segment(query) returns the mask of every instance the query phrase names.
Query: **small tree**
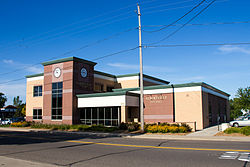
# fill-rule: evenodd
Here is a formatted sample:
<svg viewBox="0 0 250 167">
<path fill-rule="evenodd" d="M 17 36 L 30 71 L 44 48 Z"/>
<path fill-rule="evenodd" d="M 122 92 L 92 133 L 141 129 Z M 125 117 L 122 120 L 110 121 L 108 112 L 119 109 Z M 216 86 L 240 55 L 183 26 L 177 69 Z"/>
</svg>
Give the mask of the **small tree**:
<svg viewBox="0 0 250 167">
<path fill-rule="evenodd" d="M 6 95 L 5 97 L 4 94 L 0 92 L 0 108 L 4 107 L 5 106 L 5 102 L 7 101 Z"/>
<path fill-rule="evenodd" d="M 250 87 L 246 87 L 248 88 L 240 88 L 238 89 L 236 94 L 236 98 L 232 99 L 228 102 L 230 102 L 230 112 L 231 110 L 230 114 L 231 120 L 232 120 L 242 115 L 242 110 L 248 111 L 249 113 L 250 109 Z"/>
<path fill-rule="evenodd" d="M 13 100 L 13 104 L 16 108 L 17 106 L 17 111 L 14 116 L 15 117 L 24 117 L 25 116 L 26 104 L 21 102 L 23 101 L 21 100 L 20 99 L 18 95 L 16 98 L 15 96 Z"/>
</svg>

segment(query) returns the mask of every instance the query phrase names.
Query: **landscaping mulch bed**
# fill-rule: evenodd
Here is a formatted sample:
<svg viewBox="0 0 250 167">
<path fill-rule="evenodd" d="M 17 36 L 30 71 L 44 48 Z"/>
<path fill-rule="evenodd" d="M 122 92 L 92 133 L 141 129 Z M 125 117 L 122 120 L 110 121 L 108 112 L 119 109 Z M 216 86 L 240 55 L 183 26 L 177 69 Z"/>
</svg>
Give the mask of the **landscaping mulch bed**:
<svg viewBox="0 0 250 167">
<path fill-rule="evenodd" d="M 227 134 L 223 132 L 219 132 L 214 136 L 226 136 L 239 137 L 250 137 L 245 135 L 244 135 L 240 133 L 235 133 Z"/>
</svg>

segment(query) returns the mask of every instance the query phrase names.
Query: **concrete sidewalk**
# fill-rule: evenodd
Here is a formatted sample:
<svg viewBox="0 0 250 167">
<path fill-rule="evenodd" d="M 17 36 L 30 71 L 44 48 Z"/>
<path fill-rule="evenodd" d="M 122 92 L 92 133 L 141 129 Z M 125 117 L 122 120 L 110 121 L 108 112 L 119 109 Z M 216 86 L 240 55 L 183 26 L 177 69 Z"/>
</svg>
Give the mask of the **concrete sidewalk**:
<svg viewBox="0 0 250 167">
<path fill-rule="evenodd" d="M 250 137 L 243 137 L 225 136 L 195 136 L 181 135 L 177 135 L 153 134 L 142 134 L 140 135 L 126 136 L 127 138 L 150 139 L 157 139 L 174 140 L 194 140 L 211 141 L 231 141 L 246 142 L 250 142 Z"/>
<path fill-rule="evenodd" d="M 43 129 L 34 129 L 24 128 L 0 127 L 0 132 L 3 131 L 9 131 L 26 132 L 30 132 L 58 134 L 71 134 L 86 135 L 90 136 L 109 137 L 121 137 L 128 138 L 147 139 L 154 139 L 173 140 L 194 140 L 213 141 L 231 141 L 246 142 L 250 142 L 250 136 L 239 137 L 229 136 L 211 136 L 213 135 L 208 136 L 204 135 L 205 136 L 199 135 L 191 135 L 192 133 L 187 135 L 169 134 L 134 134 L 118 133 L 114 133 L 94 132 L 74 132 L 62 131 Z"/>
<path fill-rule="evenodd" d="M 205 137 L 211 136 L 209 137 L 216 135 L 219 131 L 220 133 L 218 126 L 218 125 L 210 127 L 209 127 L 202 130 L 191 133 L 186 136 L 195 136 L 199 137 L 199 136 L 203 137 L 207 136 Z"/>
<path fill-rule="evenodd" d="M 0 166 L 5 167 L 15 167 L 19 166 L 30 167 L 58 167 L 55 165 L 48 164 L 42 163 L 34 162 L 18 159 L 12 158 L 1 156 L 0 157 Z"/>
</svg>

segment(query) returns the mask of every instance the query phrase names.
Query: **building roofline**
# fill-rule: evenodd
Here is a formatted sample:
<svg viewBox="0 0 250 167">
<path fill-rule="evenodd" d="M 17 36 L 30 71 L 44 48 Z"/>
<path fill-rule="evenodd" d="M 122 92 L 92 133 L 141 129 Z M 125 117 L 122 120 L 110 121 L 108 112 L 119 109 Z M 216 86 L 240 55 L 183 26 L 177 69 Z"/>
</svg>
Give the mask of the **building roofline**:
<svg viewBox="0 0 250 167">
<path fill-rule="evenodd" d="M 229 97 L 231 95 L 229 94 L 214 87 L 206 83 L 202 82 L 202 86 L 209 89 L 216 91 L 222 94 L 224 94 Z"/>
<path fill-rule="evenodd" d="M 114 96 L 126 95 L 135 96 L 140 96 L 137 94 L 125 91 L 120 91 L 118 92 L 113 92 L 99 93 L 87 94 L 83 94 L 75 95 L 79 98 L 84 98 L 95 97 L 99 97 Z"/>
<path fill-rule="evenodd" d="M 75 57 L 67 57 L 69 58 L 65 58 L 54 60 L 41 63 L 43 66 L 54 64 L 59 63 L 71 61 L 83 62 L 84 63 L 92 65 L 96 65 L 97 63 L 83 59 Z"/>
<path fill-rule="evenodd" d="M 94 74 L 102 75 L 105 76 L 113 78 L 116 78 L 116 76 L 111 74 L 106 73 L 94 70 Z"/>
<path fill-rule="evenodd" d="M 168 81 L 167 81 L 154 77 L 144 74 L 143 73 L 143 77 L 154 80 L 155 81 L 161 82 L 167 84 L 171 83 Z M 119 75 L 115 76 L 118 78 L 121 78 L 135 76 L 140 76 L 140 73 L 135 73 L 131 74 Z"/>
<path fill-rule="evenodd" d="M 214 87 L 203 82 L 200 82 L 196 83 L 190 83 L 170 85 L 161 85 L 149 86 L 145 86 L 144 89 L 145 90 L 162 89 L 173 88 L 171 87 L 177 88 L 188 87 L 201 86 L 206 88 L 211 89 L 217 92 L 227 96 L 228 96 L 229 98 L 230 94 L 228 94 Z M 135 88 L 131 88 L 119 89 L 113 89 L 114 92 L 125 91 L 139 91 L 139 87 Z"/>
<path fill-rule="evenodd" d="M 44 73 L 38 73 L 40 74 L 35 74 L 24 76 L 27 78 L 37 77 L 40 76 L 44 76 Z"/>
</svg>

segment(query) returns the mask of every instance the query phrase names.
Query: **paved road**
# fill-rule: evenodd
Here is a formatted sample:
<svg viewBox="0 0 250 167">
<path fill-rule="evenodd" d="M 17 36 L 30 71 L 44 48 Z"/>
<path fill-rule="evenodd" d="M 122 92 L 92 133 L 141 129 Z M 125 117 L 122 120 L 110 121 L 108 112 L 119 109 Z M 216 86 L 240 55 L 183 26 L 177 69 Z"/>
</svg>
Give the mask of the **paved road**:
<svg viewBox="0 0 250 167">
<path fill-rule="evenodd" d="M 18 132 L 0 131 L 0 166 L 1 164 L 1 157 L 6 157 L 31 161 L 59 166 L 108 166 L 106 167 L 114 166 L 125 167 L 130 166 L 159 167 L 163 166 L 178 167 L 188 167 L 186 166 L 199 167 L 203 166 L 220 167 L 244 167 L 242 166 L 250 167 L 249 163 L 237 160 L 237 156 L 233 159 L 220 159 L 219 157 L 227 152 L 250 152 L 250 142 L 232 142 L 198 141 L 157 140 L 143 139 L 137 139 L 113 137 L 96 136 L 64 134 L 58 134 L 27 132 Z"/>
</svg>

